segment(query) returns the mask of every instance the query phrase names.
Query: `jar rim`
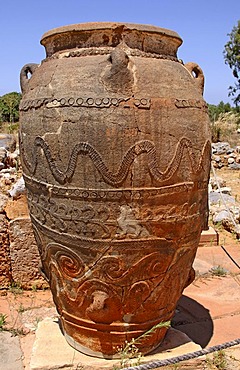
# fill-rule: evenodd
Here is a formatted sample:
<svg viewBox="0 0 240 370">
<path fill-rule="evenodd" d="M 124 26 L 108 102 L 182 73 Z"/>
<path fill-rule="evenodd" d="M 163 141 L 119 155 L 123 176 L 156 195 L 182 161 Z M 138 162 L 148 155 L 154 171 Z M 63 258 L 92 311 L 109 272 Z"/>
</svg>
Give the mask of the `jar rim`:
<svg viewBox="0 0 240 370">
<path fill-rule="evenodd" d="M 122 27 L 122 33 L 125 29 L 125 31 L 139 31 L 143 32 L 160 34 L 168 36 L 179 39 L 181 46 L 182 40 L 178 33 L 169 29 L 147 24 L 141 24 L 118 22 L 89 22 L 85 23 L 73 24 L 54 28 L 43 34 L 40 42 L 44 45 L 47 38 L 54 35 L 66 33 L 71 32 L 92 31 L 97 30 L 104 30 L 104 29 L 108 30 L 121 29 Z"/>
</svg>

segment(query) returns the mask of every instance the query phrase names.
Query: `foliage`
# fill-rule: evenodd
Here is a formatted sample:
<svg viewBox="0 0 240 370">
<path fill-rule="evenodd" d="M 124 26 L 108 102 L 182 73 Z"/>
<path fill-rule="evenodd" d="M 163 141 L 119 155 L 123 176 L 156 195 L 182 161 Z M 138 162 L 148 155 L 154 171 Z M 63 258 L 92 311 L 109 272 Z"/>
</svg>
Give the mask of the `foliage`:
<svg viewBox="0 0 240 370">
<path fill-rule="evenodd" d="M 210 121 L 213 122 L 217 121 L 219 116 L 221 113 L 225 113 L 231 111 L 232 109 L 231 105 L 229 103 L 225 103 L 222 101 L 217 105 L 208 104 L 208 110 Z"/>
<path fill-rule="evenodd" d="M 212 134 L 212 142 L 224 141 L 228 141 L 232 146 L 237 145 L 239 139 L 239 135 L 238 130 L 240 127 L 240 107 L 231 107 L 230 103 L 225 103 L 222 101 L 217 105 L 208 104 L 208 108 L 209 116 L 211 122 Z"/>
<path fill-rule="evenodd" d="M 22 95 L 19 93 L 15 92 L 11 92 L 0 97 L 0 122 L 8 122 L 12 123 L 18 121 L 19 119 L 19 106 L 21 99 Z"/>
<path fill-rule="evenodd" d="M 233 100 L 237 107 L 240 103 L 240 19 L 237 24 L 237 26 L 234 26 L 230 34 L 228 34 L 229 38 L 229 40 L 225 45 L 223 55 L 224 53 L 224 59 L 226 64 L 228 64 L 232 71 L 234 77 L 237 81 L 234 86 L 230 86 L 229 89 L 229 95 L 234 97 Z"/>
<path fill-rule="evenodd" d="M 7 315 L 0 313 L 0 331 L 3 331 L 4 329 L 5 328 Z"/>
<path fill-rule="evenodd" d="M 228 366 L 227 359 L 225 351 L 221 350 L 218 351 L 213 354 L 213 355 L 212 359 L 208 358 L 207 359 L 207 364 L 209 369 L 227 370 L 228 368 Z"/>
<path fill-rule="evenodd" d="M 138 337 L 134 339 L 133 337 L 130 342 L 126 342 L 126 343 L 125 347 L 121 350 L 120 349 L 119 354 L 121 359 L 120 364 L 120 368 L 119 366 L 115 366 L 114 365 L 113 370 L 121 369 L 130 366 L 137 366 L 140 364 L 142 355 L 141 354 L 137 346 L 140 342 L 153 334 L 157 329 L 164 328 L 168 328 L 172 325 L 170 321 L 165 321 L 167 322 L 161 322 L 155 325 L 150 329 Z M 135 363 L 131 363 L 131 359 L 135 358 Z"/>
<path fill-rule="evenodd" d="M 22 283 L 16 282 L 12 282 L 9 288 L 9 291 L 14 294 L 17 295 L 23 294 L 23 290 L 21 284 Z"/>
<path fill-rule="evenodd" d="M 226 276 L 228 274 L 228 270 L 227 270 L 221 266 L 219 265 L 217 266 L 212 267 L 209 271 L 212 275 L 221 277 L 222 276 Z"/>
</svg>

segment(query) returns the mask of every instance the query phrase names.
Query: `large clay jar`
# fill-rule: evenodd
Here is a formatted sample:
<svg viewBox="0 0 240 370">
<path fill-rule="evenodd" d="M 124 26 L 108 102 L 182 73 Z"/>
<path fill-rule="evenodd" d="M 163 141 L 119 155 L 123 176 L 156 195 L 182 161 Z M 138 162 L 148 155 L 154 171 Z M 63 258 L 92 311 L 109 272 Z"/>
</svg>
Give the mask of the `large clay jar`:
<svg viewBox="0 0 240 370">
<path fill-rule="evenodd" d="M 210 158 L 210 133 L 207 106 L 202 97 L 204 78 L 201 68 L 195 63 L 184 64 L 175 55 L 182 41 L 176 32 L 152 26 L 111 23 L 87 23 L 68 26 L 48 31 L 41 39 L 47 55 L 40 65 L 30 64 L 23 67 L 21 74 L 23 97 L 20 108 L 21 117 L 20 142 L 21 158 L 33 228 L 41 256 L 43 272 L 50 285 L 54 300 L 60 316 L 62 330 L 68 342 L 78 350 L 94 356 L 115 357 L 126 342 L 138 337 L 161 322 L 172 320 L 177 302 L 189 280 L 202 229 L 207 225 L 208 210 L 207 193 Z M 148 353 L 159 345 L 168 328 L 155 328 L 151 334 L 136 342 L 141 353 Z"/>
</svg>

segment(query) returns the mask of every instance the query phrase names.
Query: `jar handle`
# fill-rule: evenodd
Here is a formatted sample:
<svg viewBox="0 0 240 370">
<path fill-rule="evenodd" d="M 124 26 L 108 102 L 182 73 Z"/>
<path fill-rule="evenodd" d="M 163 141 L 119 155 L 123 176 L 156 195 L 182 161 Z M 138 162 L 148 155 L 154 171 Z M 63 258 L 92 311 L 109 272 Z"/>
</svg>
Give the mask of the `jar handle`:
<svg viewBox="0 0 240 370">
<path fill-rule="evenodd" d="M 187 63 L 186 62 L 185 66 L 190 73 L 192 77 L 193 78 L 194 78 L 197 84 L 201 90 L 202 95 L 203 94 L 204 88 L 204 75 L 202 70 L 199 66 L 198 64 L 191 62 Z"/>
<path fill-rule="evenodd" d="M 26 91 L 28 83 L 32 75 L 36 69 L 39 65 L 35 63 L 31 63 L 23 66 L 20 73 L 20 84 L 22 92 L 23 93 Z M 31 75 L 29 78 L 29 74 Z"/>
</svg>

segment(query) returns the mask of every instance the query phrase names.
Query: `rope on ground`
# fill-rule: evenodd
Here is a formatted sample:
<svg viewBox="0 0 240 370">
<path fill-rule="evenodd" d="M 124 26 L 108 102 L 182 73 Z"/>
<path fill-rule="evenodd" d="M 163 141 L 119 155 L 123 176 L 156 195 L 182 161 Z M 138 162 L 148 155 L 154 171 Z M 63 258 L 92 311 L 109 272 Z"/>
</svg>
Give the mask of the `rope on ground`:
<svg viewBox="0 0 240 370">
<path fill-rule="evenodd" d="M 223 245 L 221 245 L 221 247 L 223 250 L 235 265 L 240 269 L 240 268 L 239 264 L 235 261 L 228 251 L 227 251 Z"/>
<path fill-rule="evenodd" d="M 208 348 L 193 352 L 182 355 L 168 359 L 161 360 L 157 361 L 153 361 L 148 363 L 136 366 L 123 368 L 122 370 L 149 370 L 154 369 L 165 366 L 176 364 L 176 363 L 196 358 L 205 355 L 234 346 L 240 344 L 240 338 L 239 338 L 232 341 L 226 342 L 222 344 L 214 346 Z"/>
</svg>

